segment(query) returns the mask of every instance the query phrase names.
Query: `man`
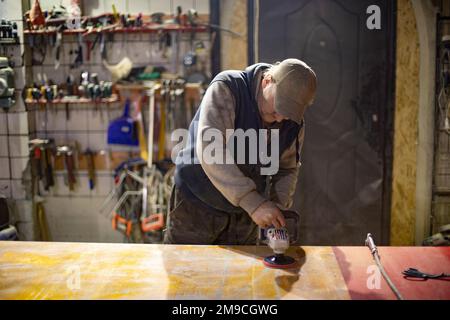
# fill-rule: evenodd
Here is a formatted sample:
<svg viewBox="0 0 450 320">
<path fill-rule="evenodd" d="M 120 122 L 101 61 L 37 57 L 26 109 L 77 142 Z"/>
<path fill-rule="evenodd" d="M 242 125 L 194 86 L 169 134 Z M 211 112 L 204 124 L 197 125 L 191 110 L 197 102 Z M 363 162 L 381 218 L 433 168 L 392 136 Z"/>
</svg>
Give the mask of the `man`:
<svg viewBox="0 0 450 320">
<path fill-rule="evenodd" d="M 292 206 L 300 162 L 300 153 L 305 131 L 303 117 L 306 107 L 312 104 L 316 90 L 316 76 L 312 69 L 303 62 L 296 59 L 287 59 L 274 65 L 261 63 L 250 66 L 243 71 L 225 71 L 219 74 L 213 79 L 189 128 L 191 141 L 179 154 L 176 161 L 175 186 L 171 196 L 170 209 L 164 243 L 183 244 L 255 244 L 257 235 L 257 226 L 266 227 L 272 225 L 278 228 L 286 225 L 280 209 L 286 209 Z M 204 136 L 210 129 L 220 132 L 225 139 L 220 152 L 230 154 L 236 159 L 238 150 L 229 148 L 230 137 L 227 133 L 227 129 L 258 130 L 278 130 L 277 141 L 271 141 L 272 134 L 268 134 L 264 143 L 270 144 L 278 143 L 279 149 L 277 156 L 280 164 L 277 173 L 272 176 L 268 186 L 268 178 L 260 173 L 264 165 L 259 159 L 256 163 L 212 163 L 208 161 L 186 161 L 204 153 L 211 141 L 205 141 Z M 244 151 L 249 152 L 255 144 L 246 140 Z M 250 159 L 248 153 L 244 159 Z M 258 135 L 258 145 L 261 139 Z"/>
</svg>

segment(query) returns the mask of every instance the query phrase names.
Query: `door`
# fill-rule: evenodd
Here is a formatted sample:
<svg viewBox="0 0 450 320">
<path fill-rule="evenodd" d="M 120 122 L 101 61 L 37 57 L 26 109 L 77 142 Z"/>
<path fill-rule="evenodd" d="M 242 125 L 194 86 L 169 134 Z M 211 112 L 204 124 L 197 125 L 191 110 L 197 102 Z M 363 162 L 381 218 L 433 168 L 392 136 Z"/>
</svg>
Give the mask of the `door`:
<svg viewBox="0 0 450 320">
<path fill-rule="evenodd" d="M 300 240 L 303 245 L 363 245 L 367 233 L 371 232 L 379 243 L 387 244 L 389 229 L 390 175 L 392 164 L 392 130 L 394 79 L 394 62 L 393 56 L 395 39 L 393 19 L 396 1 L 352 0 L 333 1 L 329 0 L 261 0 L 253 3 L 255 9 L 259 7 L 259 14 L 253 15 L 254 22 L 258 24 L 258 61 L 271 63 L 292 57 L 303 60 L 315 70 L 318 78 L 318 89 L 315 103 L 305 113 L 306 135 L 302 155 L 302 164 L 293 207 L 301 213 Z M 366 22 L 371 15 L 366 12 L 369 5 L 377 5 L 380 10 L 381 29 L 368 29 Z"/>
</svg>

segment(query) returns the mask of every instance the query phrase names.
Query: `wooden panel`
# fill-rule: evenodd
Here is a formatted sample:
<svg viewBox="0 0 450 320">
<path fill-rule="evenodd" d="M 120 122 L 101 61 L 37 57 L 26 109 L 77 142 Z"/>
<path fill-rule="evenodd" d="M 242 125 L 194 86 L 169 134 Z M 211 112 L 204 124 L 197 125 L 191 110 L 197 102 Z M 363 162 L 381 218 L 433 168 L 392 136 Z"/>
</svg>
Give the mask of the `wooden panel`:
<svg viewBox="0 0 450 320">
<path fill-rule="evenodd" d="M 0 242 L 0 299 L 349 299 L 345 283 L 331 247 L 290 247 L 289 254 L 300 261 L 300 268 L 293 270 L 276 270 L 265 267 L 262 263 L 262 258 L 272 253 L 268 247 L 240 246 L 231 247 L 160 245 L 74 243 L 25 242 Z M 79 289 L 77 289 L 77 274 L 79 274 Z"/>
<path fill-rule="evenodd" d="M 247 1 L 243 0 L 234 0 L 230 1 L 221 1 L 220 4 L 221 8 L 220 9 L 221 17 L 220 15 L 221 25 L 243 36 L 241 37 L 223 31 L 220 35 L 221 47 L 221 69 L 226 70 L 230 69 L 237 70 L 242 70 L 246 68 L 248 64 L 247 57 L 247 38 L 248 40 L 247 31 Z"/>
<path fill-rule="evenodd" d="M 413 245 L 415 241 L 416 189 L 417 146 L 418 128 L 419 88 L 419 42 L 414 10 L 410 1 L 406 0 L 399 0 L 397 18 L 397 46 L 396 93 L 394 149 L 392 189 L 391 218 L 391 245 Z"/>
</svg>

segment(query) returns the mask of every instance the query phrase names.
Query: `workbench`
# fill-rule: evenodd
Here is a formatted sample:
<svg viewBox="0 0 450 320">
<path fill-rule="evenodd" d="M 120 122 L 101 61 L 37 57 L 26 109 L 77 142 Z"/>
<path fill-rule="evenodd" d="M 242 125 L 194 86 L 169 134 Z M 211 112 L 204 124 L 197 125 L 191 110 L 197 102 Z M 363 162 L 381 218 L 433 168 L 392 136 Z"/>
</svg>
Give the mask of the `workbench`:
<svg viewBox="0 0 450 320">
<path fill-rule="evenodd" d="M 369 289 L 368 278 L 375 272 L 368 267 L 375 264 L 367 247 L 291 247 L 287 253 L 299 261 L 297 269 L 284 270 L 265 268 L 262 258 L 272 253 L 267 246 L 209 246 L 130 244 L 72 243 L 44 242 L 18 242 L 0 241 L 0 299 L 396 299 L 382 278 L 379 288 Z M 450 247 L 378 247 L 382 263 L 396 286 L 406 299 L 450 299 L 450 281 L 441 280 L 413 281 L 404 279 L 400 272 L 410 267 L 414 267 L 429 273 L 450 272 Z"/>
</svg>

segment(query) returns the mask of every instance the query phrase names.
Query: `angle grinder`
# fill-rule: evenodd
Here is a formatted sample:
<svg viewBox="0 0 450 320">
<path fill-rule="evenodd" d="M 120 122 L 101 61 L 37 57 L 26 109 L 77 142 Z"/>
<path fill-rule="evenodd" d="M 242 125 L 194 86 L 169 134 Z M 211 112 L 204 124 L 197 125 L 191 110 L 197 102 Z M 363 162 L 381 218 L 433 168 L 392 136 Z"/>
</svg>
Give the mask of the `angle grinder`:
<svg viewBox="0 0 450 320">
<path fill-rule="evenodd" d="M 267 228 L 258 228 L 258 244 L 263 243 L 267 244 L 273 251 L 275 254 L 264 258 L 263 262 L 266 267 L 275 268 L 285 269 L 297 267 L 297 261 L 293 258 L 284 254 L 286 252 L 290 245 L 298 241 L 299 219 L 299 215 L 296 211 L 283 210 L 282 213 L 285 218 L 286 223 L 286 227 L 278 228 L 271 226 Z"/>
</svg>

